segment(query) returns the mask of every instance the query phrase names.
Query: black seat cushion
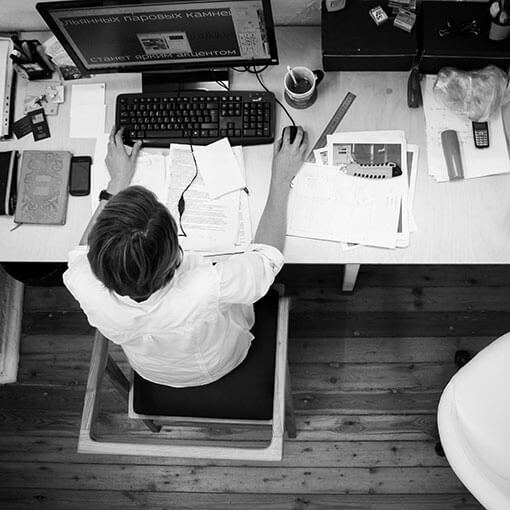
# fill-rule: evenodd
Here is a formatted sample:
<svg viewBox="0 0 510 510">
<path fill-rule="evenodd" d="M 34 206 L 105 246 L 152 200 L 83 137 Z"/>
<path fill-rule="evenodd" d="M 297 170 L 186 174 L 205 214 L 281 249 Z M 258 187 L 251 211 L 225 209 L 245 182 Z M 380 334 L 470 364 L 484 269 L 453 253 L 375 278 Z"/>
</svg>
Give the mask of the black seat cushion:
<svg viewBox="0 0 510 510">
<path fill-rule="evenodd" d="M 244 361 L 231 372 L 220 379 L 208 385 L 182 388 L 171 387 L 147 381 L 135 372 L 133 392 L 133 407 L 136 413 L 148 415 L 257 420 L 267 420 L 272 418 L 277 326 L 278 295 L 272 291 L 255 304 L 255 324 L 251 331 L 255 337 Z"/>
</svg>

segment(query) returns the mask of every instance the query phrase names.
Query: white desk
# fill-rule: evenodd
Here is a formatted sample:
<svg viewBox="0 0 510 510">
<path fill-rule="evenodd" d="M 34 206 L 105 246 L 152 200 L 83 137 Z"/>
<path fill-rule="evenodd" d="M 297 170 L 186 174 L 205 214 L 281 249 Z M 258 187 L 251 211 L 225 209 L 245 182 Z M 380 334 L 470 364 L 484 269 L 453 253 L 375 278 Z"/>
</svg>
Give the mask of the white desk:
<svg viewBox="0 0 510 510">
<path fill-rule="evenodd" d="M 328 73 L 319 88 L 319 99 L 311 108 L 304 110 L 289 109 L 297 124 L 301 124 L 308 131 L 311 146 L 348 90 L 358 96 L 340 126 L 341 130 L 403 129 L 407 134 L 408 142 L 419 145 L 421 149 L 414 208 L 418 231 L 411 234 L 410 245 L 407 249 L 388 250 L 375 248 L 360 248 L 344 253 L 338 243 L 288 237 L 285 250 L 286 261 L 290 263 L 334 263 L 351 265 L 355 272 L 358 264 L 415 264 L 501 264 L 510 262 L 510 174 L 450 183 L 437 183 L 428 177 L 425 154 L 424 118 L 422 109 L 408 109 L 406 101 L 407 73 L 338 72 Z M 0 261 L 65 261 L 68 252 L 78 241 L 90 217 L 89 198 L 70 197 L 67 224 L 63 226 L 36 226 L 24 225 L 12 233 L 13 222 L 11 218 L 0 217 Z M 282 101 L 282 83 L 286 65 L 306 65 L 313 69 L 321 68 L 320 27 L 286 27 L 277 29 L 280 66 L 266 69 L 262 75 L 263 82 Z M 19 141 L 0 142 L 0 150 L 35 148 L 71 150 L 76 155 L 93 154 L 94 140 L 68 139 L 69 102 L 65 103 L 57 118 L 49 118 L 52 138 L 34 144 L 30 135 Z M 245 147 L 253 226 L 258 223 L 266 198 L 269 181 L 272 146 Z M 99 75 L 89 81 L 107 82 L 107 132 L 113 123 L 114 98 L 120 91 L 140 90 L 140 78 L 136 75 Z M 260 90 L 260 86 L 253 75 L 246 73 L 233 73 L 233 88 Z M 278 107 L 279 130 L 290 122 Z M 17 102 L 21 104 L 24 93 L 20 90 Z M 510 112 L 506 110 L 504 117 L 508 123 Z"/>
</svg>

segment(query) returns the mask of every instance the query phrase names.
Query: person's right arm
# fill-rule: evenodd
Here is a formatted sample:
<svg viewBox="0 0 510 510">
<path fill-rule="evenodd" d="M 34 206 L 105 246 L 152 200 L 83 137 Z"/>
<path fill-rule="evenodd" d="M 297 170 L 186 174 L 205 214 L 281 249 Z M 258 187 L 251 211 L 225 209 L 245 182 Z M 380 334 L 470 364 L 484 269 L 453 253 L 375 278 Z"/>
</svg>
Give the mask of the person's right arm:
<svg viewBox="0 0 510 510">
<path fill-rule="evenodd" d="M 291 144 L 288 130 L 284 131 L 283 139 L 277 141 L 275 146 L 269 195 L 255 237 L 254 242 L 245 253 L 232 256 L 216 265 L 219 277 L 220 302 L 249 304 L 253 303 L 265 295 L 283 265 L 284 261 L 282 252 L 285 240 L 287 220 L 287 206 L 291 182 L 298 172 L 302 164 L 306 150 L 306 135 L 300 127 L 293 144 Z"/>
<path fill-rule="evenodd" d="M 290 129 L 285 129 L 281 140 L 277 141 L 275 145 L 269 194 L 253 243 L 271 245 L 283 253 L 287 226 L 287 208 L 291 182 L 297 174 L 303 163 L 307 145 L 307 135 L 302 128 L 298 127 L 294 141 L 290 144 Z"/>
</svg>

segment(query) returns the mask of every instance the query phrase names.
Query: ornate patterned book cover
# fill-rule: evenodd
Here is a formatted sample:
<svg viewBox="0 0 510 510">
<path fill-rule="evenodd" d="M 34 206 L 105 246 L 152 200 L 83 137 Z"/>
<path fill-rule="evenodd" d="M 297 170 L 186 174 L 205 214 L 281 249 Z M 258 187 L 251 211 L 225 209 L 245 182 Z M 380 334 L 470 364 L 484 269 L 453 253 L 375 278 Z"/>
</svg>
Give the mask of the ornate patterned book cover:
<svg viewBox="0 0 510 510">
<path fill-rule="evenodd" d="M 68 184 L 70 169 L 71 152 L 65 151 L 46 151 L 24 150 L 22 159 L 18 195 L 14 221 L 18 223 L 57 224 L 65 224 L 66 219 L 68 196 Z"/>
</svg>

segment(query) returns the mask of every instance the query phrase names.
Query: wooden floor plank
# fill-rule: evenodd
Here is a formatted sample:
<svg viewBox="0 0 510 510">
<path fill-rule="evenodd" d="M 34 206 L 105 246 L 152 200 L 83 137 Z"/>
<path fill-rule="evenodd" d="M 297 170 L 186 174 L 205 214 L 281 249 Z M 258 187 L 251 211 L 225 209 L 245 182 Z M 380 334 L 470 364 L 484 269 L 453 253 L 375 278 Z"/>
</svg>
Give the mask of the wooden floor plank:
<svg viewBox="0 0 510 510">
<path fill-rule="evenodd" d="M 165 509 L 192 510 L 282 510 L 468 510 L 483 510 L 482 506 L 471 496 L 464 494 L 423 494 L 411 495 L 393 494 L 385 495 L 319 494 L 246 494 L 176 493 L 126 490 L 122 491 L 66 490 L 36 489 L 0 489 L 0 505 L 6 508 L 32 509 L 69 510 L 98 510 L 98 500 L 103 507 L 112 510 L 138 510 L 142 508 L 153 510 Z"/>
<path fill-rule="evenodd" d="M 33 463 L 13 462 L 4 466 L 2 476 L 4 486 L 18 488 L 68 489 L 83 490 L 91 489 L 104 490 L 122 490 L 170 492 L 247 492 L 307 494 L 311 489 L 314 493 L 372 493 L 376 494 L 451 493 L 463 492 L 464 487 L 448 467 L 422 467 L 320 468 L 244 467 L 240 469 L 229 466 L 168 466 L 162 469 L 158 466 L 146 465 L 142 466 L 125 464 L 115 465 L 94 465 L 93 469 L 86 464 Z"/>
<path fill-rule="evenodd" d="M 283 467 L 400 467 L 408 466 L 443 467 L 448 465 L 446 459 L 437 455 L 434 449 L 435 441 L 338 441 L 334 442 L 304 441 L 298 439 L 285 441 L 285 457 L 276 466 Z M 25 435 L 16 437 L 0 436 L 0 463 L 17 462 L 21 459 L 25 462 L 56 463 L 117 464 L 156 465 L 198 465 L 239 466 L 254 465 L 254 463 L 156 457 L 122 456 L 81 454 L 77 452 L 77 439 L 73 437 L 45 436 L 33 436 Z M 259 447 L 260 442 L 243 442 L 246 447 Z M 256 463 L 256 465 L 274 465 L 274 463 Z"/>
<path fill-rule="evenodd" d="M 382 337 L 294 337 L 289 339 L 288 355 L 290 363 L 304 363 L 308 362 L 321 363 L 407 363 L 426 362 L 452 363 L 456 350 L 466 350 L 474 355 L 494 341 L 496 337 L 492 336 L 432 337 Z"/>
<path fill-rule="evenodd" d="M 390 390 L 400 391 L 404 389 L 415 391 L 441 391 L 456 371 L 454 363 L 342 363 L 332 362 L 330 363 L 293 363 L 290 369 L 293 391 L 302 391 L 347 392 L 351 391 Z M 86 384 L 89 361 L 88 356 L 84 359 L 78 359 L 48 355 L 37 355 L 23 358 L 19 366 L 18 379 L 20 384 L 55 386 L 60 385 L 66 387 L 82 386 Z M 127 373 L 129 367 L 126 362 L 121 365 Z"/>
<path fill-rule="evenodd" d="M 486 312 L 474 311 L 467 313 L 446 311 L 442 312 L 417 312 L 413 313 L 396 311 L 391 313 L 385 312 L 349 313 L 311 313 L 291 314 L 289 333 L 290 337 L 312 337 L 316 336 L 331 337 L 393 337 L 434 336 L 438 337 L 455 336 L 499 336 L 510 330 L 510 314 L 506 312 Z"/>
<path fill-rule="evenodd" d="M 405 391 L 394 389 L 388 391 L 348 392 L 333 392 L 315 391 L 307 389 L 306 391 L 294 391 L 293 398 L 294 406 L 297 412 L 314 414 L 327 412 L 333 414 L 430 414 L 435 413 L 440 395 L 440 390 L 432 391 Z M 35 410 L 66 409 L 70 411 L 78 411 L 82 408 L 85 392 L 84 385 L 65 387 L 61 385 L 42 385 L 18 384 L 5 387 L 0 391 L 0 407 L 6 411 L 16 409 Z M 119 394 L 109 383 L 105 382 L 101 396 L 101 408 L 113 412 L 121 412 L 126 411 L 126 404 Z"/>
<path fill-rule="evenodd" d="M 498 287 L 494 286 L 460 287 L 453 288 L 449 287 L 392 287 L 388 288 L 378 287 L 368 287 L 360 288 L 351 295 L 344 293 L 337 289 L 319 288 L 312 288 L 298 289 L 294 295 L 293 312 L 318 312 L 324 313 L 331 312 L 391 312 L 397 310 L 401 312 L 440 312 L 446 310 L 453 312 L 488 311 L 506 311 L 510 309 L 510 294 L 507 287 L 503 285 Z"/>
<path fill-rule="evenodd" d="M 430 414 L 386 415 L 363 415 L 347 414 L 343 415 L 321 414 L 305 414 L 297 413 L 296 418 L 299 440 L 306 441 L 410 441 L 423 440 L 428 441 L 435 438 L 436 430 L 435 415 Z M 18 436 L 22 434 L 54 436 L 57 432 L 64 436 L 77 437 L 81 415 L 81 411 L 58 410 L 57 414 L 54 410 L 8 410 L 0 409 L 0 432 L 7 436 Z M 267 435 L 264 431 L 248 431 L 244 428 L 233 426 L 222 428 L 218 427 L 196 426 L 191 427 L 165 426 L 163 430 L 167 438 L 189 439 L 246 440 L 256 440 L 265 439 Z M 134 420 L 127 419 L 126 414 L 101 412 L 98 428 L 102 433 L 134 431 L 145 431 L 145 427 Z"/>
</svg>

